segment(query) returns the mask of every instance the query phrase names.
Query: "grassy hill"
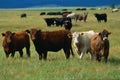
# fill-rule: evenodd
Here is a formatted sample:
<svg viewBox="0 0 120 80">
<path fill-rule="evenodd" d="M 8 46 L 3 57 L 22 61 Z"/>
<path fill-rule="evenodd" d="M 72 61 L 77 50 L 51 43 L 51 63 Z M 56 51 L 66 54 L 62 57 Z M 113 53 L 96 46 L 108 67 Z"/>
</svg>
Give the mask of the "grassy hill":
<svg viewBox="0 0 120 80">
<path fill-rule="evenodd" d="M 1 43 L 0 50 L 0 80 L 62 80 L 60 79 L 67 80 L 99 80 L 97 79 L 106 80 L 116 80 L 120 79 L 120 39 L 119 35 L 120 31 L 120 18 L 119 20 L 120 15 L 119 12 L 113 13 L 112 13 L 110 9 L 106 10 L 87 10 L 88 14 L 88 18 L 86 23 L 82 22 L 84 21 L 79 22 L 81 21 L 75 22 L 73 19 L 73 27 L 70 32 L 79 31 L 84 31 L 93 30 L 97 32 L 104 30 L 102 29 L 106 29 L 112 33 L 109 37 L 110 43 L 110 53 L 108 59 L 108 63 L 104 63 L 103 61 L 99 63 L 95 61 L 91 61 L 89 55 L 89 54 L 84 55 L 83 59 L 81 61 L 78 57 L 78 54 L 74 52 L 75 53 L 75 57 L 71 56 L 69 60 L 66 60 L 65 57 L 63 50 L 61 50 L 58 52 L 49 52 L 48 54 L 47 61 L 41 60 L 41 62 L 38 58 L 38 55 L 34 48 L 32 41 L 31 42 L 31 58 L 27 58 L 27 56 L 24 48 L 24 53 L 23 58 L 20 58 L 18 53 L 17 51 L 14 58 L 8 57 L 10 58 L 6 59 L 2 46 L 3 37 L 1 35 L 0 38 L 0 45 Z M 13 32 L 29 29 L 34 28 L 40 29 L 43 31 L 51 31 L 63 29 L 65 28 L 61 27 L 57 27 L 55 26 L 51 27 L 47 27 L 46 22 L 45 24 L 44 18 L 49 17 L 62 17 L 60 16 L 47 16 L 49 15 L 39 16 L 40 12 L 45 11 L 45 12 L 50 11 L 52 11 L 49 9 L 27 10 L 22 9 L 20 10 L 15 10 L 9 9 L 11 10 L 0 10 L 0 33 L 10 30 Z M 96 13 L 103 13 L 103 12 L 107 13 L 108 17 L 108 22 L 106 23 L 103 22 L 99 23 L 97 21 L 93 14 Z M 27 18 L 20 18 L 21 13 L 27 13 Z M 84 13 L 81 11 L 77 11 L 73 9 L 68 10 L 77 13 Z M 57 10 L 52 10 L 54 11 L 61 11 L 61 9 L 55 9 Z"/>
</svg>

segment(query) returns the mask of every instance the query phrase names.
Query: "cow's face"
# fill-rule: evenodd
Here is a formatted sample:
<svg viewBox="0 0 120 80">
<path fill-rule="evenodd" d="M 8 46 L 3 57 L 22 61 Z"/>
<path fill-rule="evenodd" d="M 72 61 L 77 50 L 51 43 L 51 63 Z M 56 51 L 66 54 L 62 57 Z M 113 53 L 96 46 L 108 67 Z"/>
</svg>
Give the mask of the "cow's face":
<svg viewBox="0 0 120 80">
<path fill-rule="evenodd" d="M 79 37 L 80 37 L 79 33 L 75 32 L 72 34 L 72 38 L 73 37 L 75 43 L 78 43 L 79 41 Z"/>
<path fill-rule="evenodd" d="M 2 33 L 2 35 L 4 38 L 3 43 L 3 47 L 6 54 L 6 57 L 8 57 L 11 51 L 11 45 L 10 45 L 12 41 L 12 38 L 15 33 L 10 32 L 12 31 L 7 31 L 6 33 Z"/>
<path fill-rule="evenodd" d="M 5 42 L 9 44 L 10 42 L 11 44 L 11 39 L 13 35 L 14 34 L 10 31 L 5 32 L 7 33 L 2 33 L 2 36 L 4 36 L 4 39 L 7 41 Z"/>
<path fill-rule="evenodd" d="M 104 30 L 100 33 L 98 34 L 101 35 L 103 41 L 104 40 L 108 40 L 108 36 L 112 33 L 107 31 L 108 30 Z"/>
<path fill-rule="evenodd" d="M 33 41 L 37 38 L 39 37 L 40 31 L 41 30 L 34 29 L 30 29 L 32 30 L 27 30 L 25 31 L 29 33 L 32 40 Z"/>
</svg>

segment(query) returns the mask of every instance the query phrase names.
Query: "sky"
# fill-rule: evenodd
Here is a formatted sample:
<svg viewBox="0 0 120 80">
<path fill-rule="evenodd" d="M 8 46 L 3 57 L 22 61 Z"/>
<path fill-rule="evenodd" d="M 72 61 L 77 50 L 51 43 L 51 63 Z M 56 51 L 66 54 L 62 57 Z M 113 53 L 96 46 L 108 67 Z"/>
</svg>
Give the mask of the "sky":
<svg viewBox="0 0 120 80">
<path fill-rule="evenodd" d="M 48 6 L 69 6 L 67 7 L 71 6 L 69 7 L 74 6 L 83 6 L 90 7 L 97 6 L 112 5 L 110 4 L 120 5 L 120 0 L 0 0 L 0 8 L 25 8 L 30 7 L 41 6 L 45 6 L 43 7 Z"/>
</svg>

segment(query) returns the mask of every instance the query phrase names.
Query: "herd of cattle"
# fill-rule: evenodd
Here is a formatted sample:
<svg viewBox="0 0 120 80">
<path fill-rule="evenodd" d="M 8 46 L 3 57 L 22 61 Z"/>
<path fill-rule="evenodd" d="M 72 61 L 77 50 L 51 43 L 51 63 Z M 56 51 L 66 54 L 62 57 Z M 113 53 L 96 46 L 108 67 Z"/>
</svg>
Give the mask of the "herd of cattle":
<svg viewBox="0 0 120 80">
<path fill-rule="evenodd" d="M 63 49 L 64 53 L 65 53 L 66 59 L 69 59 L 71 53 L 73 57 L 74 55 L 73 49 L 77 52 L 81 60 L 84 54 L 89 52 L 91 55 L 91 59 L 99 61 L 101 61 L 101 57 L 103 56 L 104 57 L 104 61 L 107 62 L 108 57 L 109 53 L 109 41 L 108 36 L 112 33 L 107 30 L 104 30 L 100 32 L 94 32 L 93 30 L 82 32 L 73 32 L 72 34 L 70 30 L 64 30 L 66 29 L 55 31 L 43 31 L 36 29 L 29 29 L 31 30 L 27 30 L 14 33 L 10 31 L 6 31 L 5 33 L 2 33 L 3 38 L 4 36 L 3 42 L 3 46 L 2 44 L 6 57 L 8 58 L 11 53 L 12 58 L 13 57 L 14 57 L 16 51 L 20 51 L 19 52 L 21 58 L 23 55 L 23 49 L 25 46 L 26 50 L 27 56 L 30 57 L 30 37 L 34 45 L 35 49 L 37 52 L 41 61 L 42 57 L 45 61 L 47 58 L 47 52 L 50 51 L 56 52 L 62 49 Z M 73 42 L 74 48 L 72 48 L 72 40 Z"/>
</svg>

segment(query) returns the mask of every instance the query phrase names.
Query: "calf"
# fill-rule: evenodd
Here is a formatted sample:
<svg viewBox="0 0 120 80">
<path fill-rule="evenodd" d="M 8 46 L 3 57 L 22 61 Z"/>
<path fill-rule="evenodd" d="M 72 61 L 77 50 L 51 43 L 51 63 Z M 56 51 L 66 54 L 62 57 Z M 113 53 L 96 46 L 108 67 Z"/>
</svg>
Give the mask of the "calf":
<svg viewBox="0 0 120 80">
<path fill-rule="evenodd" d="M 10 31 L 6 31 L 6 33 L 2 33 L 2 36 L 4 36 L 3 44 L 2 45 L 4 49 L 4 51 L 6 55 L 6 57 L 9 57 L 10 53 L 12 53 L 11 56 L 14 57 L 15 51 L 19 51 L 20 57 L 24 56 L 23 55 L 23 50 L 21 50 L 25 47 L 26 47 L 26 51 L 29 58 L 30 56 L 30 44 L 29 35 L 25 32 L 24 31 L 13 33 Z"/>
<path fill-rule="evenodd" d="M 108 30 L 103 30 L 103 31 L 99 33 L 94 35 L 93 37 L 92 35 L 91 42 L 91 48 L 93 52 L 94 56 L 97 61 L 101 61 L 101 60 L 102 55 L 104 57 L 104 61 L 107 62 L 108 57 L 109 53 L 109 43 L 108 36 L 112 33 L 107 31 Z"/>
<path fill-rule="evenodd" d="M 43 57 L 46 61 L 47 57 L 47 53 L 48 51 L 52 51 L 56 52 L 62 49 L 63 49 L 66 57 L 66 59 L 68 59 L 70 55 L 70 50 L 73 56 L 74 55 L 72 49 L 71 42 L 72 44 L 72 36 L 70 31 L 68 30 L 50 31 L 52 32 L 43 32 L 40 30 L 34 29 L 30 29 L 32 30 L 25 30 L 29 33 L 30 33 L 31 38 L 34 44 L 36 50 L 39 56 L 40 61 L 42 58 Z"/>
</svg>

